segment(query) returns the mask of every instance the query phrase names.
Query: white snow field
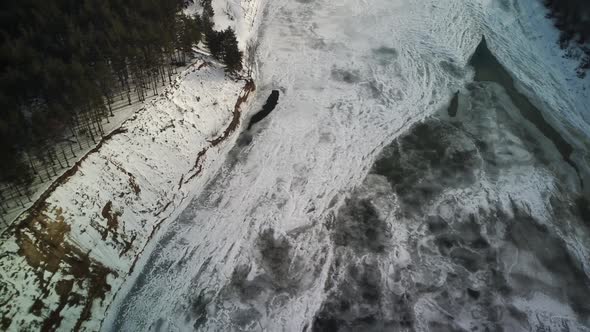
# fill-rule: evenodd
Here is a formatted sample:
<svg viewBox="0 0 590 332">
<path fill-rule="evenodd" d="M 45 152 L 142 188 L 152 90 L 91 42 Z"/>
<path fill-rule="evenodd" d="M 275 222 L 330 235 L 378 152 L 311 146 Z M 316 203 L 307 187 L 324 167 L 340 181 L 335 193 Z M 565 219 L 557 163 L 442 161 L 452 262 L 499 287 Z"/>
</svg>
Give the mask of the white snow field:
<svg viewBox="0 0 590 332">
<path fill-rule="evenodd" d="M 334 231 L 346 197 L 355 196 L 354 189 L 362 190 L 373 177 L 365 178 L 382 149 L 418 122 L 447 107 L 454 92 L 462 90 L 473 80 L 473 70 L 466 64 L 484 35 L 491 50 L 516 80 L 516 86 L 544 112 L 547 120 L 578 144 L 573 156 L 583 175 L 588 173 L 588 139 L 580 140 L 590 130 L 588 108 L 590 80 L 574 78 L 577 61 L 564 59 L 556 44 L 557 34 L 539 1 L 451 0 L 444 1 L 406 0 L 272 0 L 265 5 L 257 38 L 257 100 L 252 107 L 258 109 L 273 89 L 281 90 L 277 108 L 249 132 L 243 132 L 217 175 L 178 218 L 155 236 L 151 252 L 141 256 L 137 267 L 110 309 L 102 329 L 134 331 L 237 330 L 302 331 L 310 330 L 330 295 L 328 291 L 342 276 L 338 267 L 380 263 L 361 280 L 366 284 L 386 284 L 390 291 L 404 292 L 385 276 L 418 262 L 402 244 L 410 235 L 408 221 L 392 213 L 379 216 L 387 221 L 397 246 L 380 259 L 363 251 L 348 257 L 334 241 Z M 500 178 L 498 183 L 477 182 L 475 189 L 447 192 L 463 205 L 461 211 L 477 212 L 486 199 L 496 198 L 500 207 L 521 206 L 542 223 L 550 220 L 546 202 L 557 188 L 548 170 L 530 164 Z M 505 300 L 518 309 L 531 329 L 556 326 L 586 331 L 587 317 L 580 317 L 558 296 L 551 298 L 539 291 Z M 427 295 L 411 299 L 413 328 L 420 330 L 438 330 L 427 322 L 455 316 Z M 568 251 L 581 262 L 583 273 L 588 274 L 588 241 L 550 228 L 568 241 Z M 363 318 L 363 325 L 344 325 L 343 330 L 369 329 L 370 322 L 384 320 L 386 316 L 363 316 L 366 306 L 346 307 L 342 312 Z M 465 309 L 449 329 L 477 328 L 478 318 Z M 495 310 L 495 296 L 486 305 L 495 324 L 526 330 L 525 325 L 514 325 L 510 317 L 503 320 Z M 539 271 L 537 259 L 522 260 L 529 263 L 529 274 Z M 370 184 L 381 196 L 388 192 L 387 185 Z M 404 317 L 396 330 L 408 329 Z M 359 285 L 349 285 L 354 298 Z M 499 140 L 519 142 L 517 136 Z M 388 326 L 378 325 L 372 330 L 383 330 Z M 523 150 L 521 157 L 527 160 L 529 154 Z M 334 327 L 332 319 L 324 327 Z"/>
</svg>

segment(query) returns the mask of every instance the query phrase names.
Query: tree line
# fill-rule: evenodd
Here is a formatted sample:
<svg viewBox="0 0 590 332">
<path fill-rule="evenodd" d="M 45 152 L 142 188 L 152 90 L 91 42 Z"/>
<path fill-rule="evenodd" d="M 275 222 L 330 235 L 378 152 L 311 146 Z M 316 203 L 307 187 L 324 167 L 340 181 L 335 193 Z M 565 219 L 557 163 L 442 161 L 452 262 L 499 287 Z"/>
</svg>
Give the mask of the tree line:
<svg viewBox="0 0 590 332">
<path fill-rule="evenodd" d="M 579 45 L 583 53 L 580 65 L 577 71 L 579 77 L 583 78 L 590 67 L 590 35 L 590 2 L 586 0 L 545 0 L 544 3 L 550 11 L 548 18 L 554 19 L 555 25 L 560 31 L 559 44 L 562 49 L 566 49 L 572 42 Z"/>
<path fill-rule="evenodd" d="M 207 44 L 213 56 L 224 63 L 229 72 L 239 72 L 242 68 L 242 58 L 234 30 L 216 31 L 212 22 L 213 12 L 210 0 L 199 0 L 204 9 L 203 14 L 189 16 L 182 13 L 186 0 L 21 0 L 0 2 L 0 164 L 0 183 L 31 181 L 37 172 L 30 157 L 55 164 L 68 151 L 57 151 L 55 143 L 68 137 L 81 147 L 80 136 L 84 135 L 96 143 L 104 133 L 102 121 L 113 115 L 112 105 L 115 99 L 131 104 L 133 96 L 143 101 L 151 91 L 156 95 L 161 87 L 171 82 L 177 66 L 184 65 L 191 56 L 193 47 L 202 41 Z"/>
</svg>

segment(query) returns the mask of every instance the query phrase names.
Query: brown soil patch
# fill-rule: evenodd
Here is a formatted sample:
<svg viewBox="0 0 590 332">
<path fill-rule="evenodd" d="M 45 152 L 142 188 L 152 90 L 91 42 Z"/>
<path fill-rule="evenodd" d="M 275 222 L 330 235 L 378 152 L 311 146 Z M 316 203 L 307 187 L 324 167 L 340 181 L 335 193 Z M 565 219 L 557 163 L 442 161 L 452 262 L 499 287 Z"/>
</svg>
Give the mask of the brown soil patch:
<svg viewBox="0 0 590 332">
<path fill-rule="evenodd" d="M 130 240 L 130 241 L 125 242 L 124 248 L 123 249 L 120 254 L 120 257 L 127 253 L 131 248 L 137 236 L 137 234 L 134 234 Z"/>
<path fill-rule="evenodd" d="M 132 173 L 127 173 L 129 177 L 129 183 L 135 195 L 139 195 L 139 194 L 141 191 L 141 189 L 137 183 L 135 178 Z"/>
<path fill-rule="evenodd" d="M 35 301 L 30 310 L 33 314 L 42 316 L 43 308 L 53 307 L 53 303 L 45 303 L 48 294 L 53 291 L 59 295 L 59 301 L 57 306 L 43 321 L 40 327 L 42 331 L 52 331 L 58 329 L 62 320 L 61 312 L 70 302 L 82 304 L 82 311 L 76 324 L 76 330 L 80 328 L 83 322 L 89 318 L 95 299 L 103 299 L 106 292 L 110 291 L 110 287 L 106 281 L 107 275 L 115 273 L 98 262 L 92 260 L 76 246 L 68 242 L 68 235 L 71 229 L 58 207 L 51 210 L 55 217 L 49 216 L 47 203 L 43 203 L 37 214 L 32 215 L 14 229 L 16 242 L 19 247 L 18 254 L 23 256 L 37 278 L 37 283 L 29 286 L 39 288 L 44 295 Z M 71 291 L 75 282 L 81 287 L 85 286 L 86 295 L 75 294 Z M 56 281 L 54 289 L 49 288 L 56 273 L 63 275 L 62 279 Z M 45 278 L 46 272 L 50 272 L 51 277 Z"/>
<path fill-rule="evenodd" d="M 102 234 L 102 240 L 106 240 L 109 232 L 111 232 L 116 238 L 119 224 L 118 218 L 121 214 L 118 212 L 112 212 L 112 205 L 113 207 L 112 201 L 108 201 L 101 211 L 101 216 L 107 220 L 107 226 L 104 230 Z"/>
<path fill-rule="evenodd" d="M 66 171 L 52 183 L 46 191 L 42 193 L 38 199 L 33 203 L 31 207 L 21 213 L 21 214 L 17 219 L 16 226 L 12 225 L 5 230 L 2 234 L 3 235 L 14 230 L 14 227 L 19 227 L 23 224 L 29 223 L 36 215 L 42 214 L 45 207 L 46 201 L 57 188 L 68 181 L 71 177 L 77 173 L 82 163 L 86 160 L 88 156 L 98 151 L 102 148 L 103 144 L 110 140 L 115 135 L 127 132 L 126 128 L 121 127 L 114 130 L 110 133 L 102 138 L 100 142 L 69 169 Z"/>
<path fill-rule="evenodd" d="M 105 158 L 105 160 L 106 160 L 112 164 L 120 171 L 125 174 L 129 177 L 129 184 L 132 190 L 135 194 L 137 197 L 141 191 L 141 189 L 137 183 L 135 178 L 133 174 L 127 171 L 119 164 L 109 159 Z"/>
<path fill-rule="evenodd" d="M 232 133 L 236 130 L 240 123 L 240 116 L 241 114 L 240 109 L 242 104 L 248 100 L 250 93 L 256 90 L 256 87 L 254 81 L 250 79 L 246 83 L 239 98 L 238 99 L 234 107 L 233 118 L 231 122 L 222 135 L 215 139 L 210 142 L 213 147 L 217 146 L 219 144 L 224 140 Z"/>
<path fill-rule="evenodd" d="M 194 172 L 194 174 L 189 177 L 184 183 L 188 183 L 191 180 L 198 175 L 199 175 L 202 170 L 202 163 L 204 159 L 206 153 L 209 148 L 203 148 L 198 154 L 195 162 L 195 166 L 188 172 Z"/>
</svg>

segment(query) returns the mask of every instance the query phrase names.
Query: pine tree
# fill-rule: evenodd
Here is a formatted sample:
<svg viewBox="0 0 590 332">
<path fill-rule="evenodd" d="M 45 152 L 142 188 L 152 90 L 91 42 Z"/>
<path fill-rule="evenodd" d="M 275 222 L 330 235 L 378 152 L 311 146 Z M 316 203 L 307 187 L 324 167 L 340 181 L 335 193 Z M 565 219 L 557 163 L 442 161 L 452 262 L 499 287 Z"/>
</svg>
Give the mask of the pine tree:
<svg viewBox="0 0 590 332">
<path fill-rule="evenodd" d="M 230 27 L 223 31 L 223 35 L 222 42 L 224 51 L 223 54 L 223 61 L 226 66 L 226 68 L 230 73 L 234 73 L 242 70 L 242 63 L 243 53 L 239 49 L 237 39 L 235 33 L 231 27 Z"/>
<path fill-rule="evenodd" d="M 223 34 L 214 30 L 211 30 L 206 33 L 206 37 L 207 45 L 212 56 L 215 58 L 220 60 L 223 59 L 223 50 L 224 52 L 223 43 Z"/>
<path fill-rule="evenodd" d="M 201 0 L 201 4 L 203 7 L 203 17 L 206 18 L 210 19 L 211 18 L 214 16 L 214 11 L 212 7 L 212 1 L 210 0 Z"/>
</svg>

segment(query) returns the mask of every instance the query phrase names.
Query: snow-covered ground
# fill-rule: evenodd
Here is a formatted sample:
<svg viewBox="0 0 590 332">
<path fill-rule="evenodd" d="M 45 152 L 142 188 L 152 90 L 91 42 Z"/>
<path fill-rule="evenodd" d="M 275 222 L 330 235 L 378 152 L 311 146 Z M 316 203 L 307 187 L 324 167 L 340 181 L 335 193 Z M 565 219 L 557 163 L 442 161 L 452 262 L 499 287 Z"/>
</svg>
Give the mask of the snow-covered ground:
<svg viewBox="0 0 590 332">
<path fill-rule="evenodd" d="M 213 140 L 223 136 L 246 104 L 239 106 L 238 99 L 253 93 L 246 81 L 227 77 L 219 64 L 198 60 L 180 74 L 172 87 L 159 97 L 147 103 L 95 152 L 88 155 L 64 182 L 56 187 L 39 208 L 3 235 L 0 280 L 1 298 L 5 301 L 0 309 L 3 329 L 12 330 L 47 328 L 97 330 L 112 299 L 151 236 L 162 224 L 175 219 L 194 193 L 206 183 L 208 178 L 221 163 L 233 136 L 225 137 L 226 141 L 213 147 Z"/>
<path fill-rule="evenodd" d="M 484 35 L 493 52 L 517 80 L 517 85 L 546 112 L 555 111 L 553 122 L 573 135 L 580 135 L 588 130 L 587 111 L 589 80 L 574 78 L 576 61 L 564 59 L 556 47 L 557 33 L 537 1 L 450 0 L 446 1 L 403 0 L 345 1 L 305 1 L 273 0 L 266 4 L 258 38 L 258 98 L 254 105 L 260 106 L 273 88 L 281 91 L 279 104 L 267 119 L 254 126 L 252 133 L 243 133 L 226 162 L 204 192 L 194 198 L 186 210 L 154 239 L 153 251 L 140 259 L 137 270 L 109 312 L 104 330 L 187 330 L 197 328 L 204 330 L 307 330 L 329 295 L 324 291 L 329 288 L 342 261 L 333 243 L 335 216 L 353 189 L 360 186 L 382 149 L 413 125 L 447 106 L 454 92 L 461 90 L 473 79 L 473 70 L 466 64 Z M 543 172 L 524 173 L 507 182 L 500 188 L 523 204 L 530 200 L 542 202 L 553 188 Z M 411 259 L 401 250 L 392 253 L 390 264 L 371 271 L 361 282 L 370 283 L 381 275 L 394 273 L 397 266 L 412 264 Z M 544 314 L 564 303 L 547 301 Z M 576 158 L 583 168 L 585 149 L 580 147 Z M 574 245 L 582 257 L 588 257 L 584 245 Z M 565 305 L 562 314 L 571 312 Z"/>
</svg>

